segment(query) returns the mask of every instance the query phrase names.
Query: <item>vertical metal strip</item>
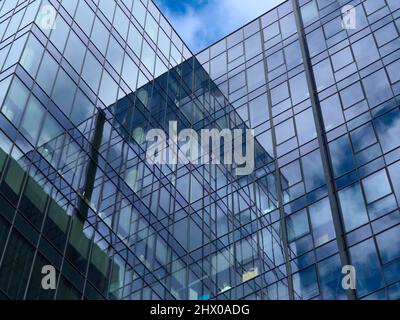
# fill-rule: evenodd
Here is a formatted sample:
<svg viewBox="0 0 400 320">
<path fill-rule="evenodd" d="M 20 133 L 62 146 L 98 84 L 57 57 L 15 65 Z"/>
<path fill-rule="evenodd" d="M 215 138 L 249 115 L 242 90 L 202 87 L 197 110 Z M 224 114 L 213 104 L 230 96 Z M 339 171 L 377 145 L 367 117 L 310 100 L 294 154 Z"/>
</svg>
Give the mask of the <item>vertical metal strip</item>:
<svg viewBox="0 0 400 320">
<path fill-rule="evenodd" d="M 273 123 L 272 102 L 269 85 L 268 76 L 268 69 L 266 59 L 266 49 L 264 39 L 264 35 L 262 30 L 261 19 L 259 19 L 260 28 L 262 35 L 262 41 L 264 70 L 266 82 L 267 90 L 268 111 L 271 124 L 271 136 L 272 140 L 273 156 L 275 164 L 275 173 L 276 189 L 278 201 L 278 205 L 280 217 L 280 228 L 282 237 L 283 249 L 285 261 L 285 266 L 287 274 L 288 289 L 289 295 L 289 300 L 295 300 L 294 293 L 292 277 L 292 272 L 290 264 L 289 247 L 286 224 L 286 217 L 283 206 L 283 201 L 282 203 L 283 196 L 281 188 L 281 179 L 280 172 L 277 159 L 277 143 L 275 131 L 275 127 Z"/>
<path fill-rule="evenodd" d="M 310 97 L 314 118 L 318 138 L 318 142 L 320 150 L 323 166 L 326 183 L 328 191 L 329 201 L 331 206 L 332 216 L 339 253 L 342 266 L 350 264 L 345 238 L 345 231 L 343 222 L 338 205 L 338 200 L 335 193 L 335 189 L 333 184 L 334 178 L 333 180 L 332 168 L 327 147 L 327 141 L 324 133 L 323 118 L 317 92 L 317 88 L 313 71 L 310 60 L 309 50 L 304 31 L 304 27 L 300 11 L 298 0 L 292 0 L 292 4 L 296 22 L 300 45 L 308 88 L 310 93 Z M 355 290 L 347 290 L 348 299 L 352 300 L 356 300 Z"/>
</svg>

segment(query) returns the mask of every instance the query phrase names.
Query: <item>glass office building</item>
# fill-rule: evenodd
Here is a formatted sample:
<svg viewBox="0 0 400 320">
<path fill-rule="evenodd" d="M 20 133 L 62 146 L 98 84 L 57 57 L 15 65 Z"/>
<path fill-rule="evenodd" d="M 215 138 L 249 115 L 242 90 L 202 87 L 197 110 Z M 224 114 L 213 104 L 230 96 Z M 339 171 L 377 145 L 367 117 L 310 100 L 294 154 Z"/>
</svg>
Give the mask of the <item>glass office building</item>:
<svg viewBox="0 0 400 320">
<path fill-rule="evenodd" d="M 289 0 L 196 55 L 192 54 L 151 0 L 2 0 L 0 7 L 0 297 L 4 299 L 178 299 L 205 300 L 252 299 L 400 299 L 400 294 L 400 72 L 400 4 L 398 0 Z M 150 145 L 144 137 L 151 129 L 160 128 L 167 132 L 171 121 L 176 123 L 176 129 L 255 129 L 255 169 L 250 175 L 235 175 L 235 165 L 189 163 L 152 165 L 145 158 Z M 42 288 L 42 268 L 48 264 L 56 268 L 57 282 L 55 291 Z M 344 290 L 342 268 L 350 264 L 356 269 L 356 290 Z M 349 4 L 353 6 L 355 27 L 347 28 L 342 22 L 342 7 Z"/>
</svg>

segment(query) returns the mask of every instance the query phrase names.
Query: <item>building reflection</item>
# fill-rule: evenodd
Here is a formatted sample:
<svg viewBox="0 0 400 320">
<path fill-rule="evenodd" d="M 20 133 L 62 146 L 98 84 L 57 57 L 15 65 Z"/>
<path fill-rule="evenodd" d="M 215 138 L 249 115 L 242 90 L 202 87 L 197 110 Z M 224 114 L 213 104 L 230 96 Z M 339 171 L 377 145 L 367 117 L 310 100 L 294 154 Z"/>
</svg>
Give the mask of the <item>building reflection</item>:
<svg viewBox="0 0 400 320">
<path fill-rule="evenodd" d="M 149 166 L 145 159 L 147 144 L 143 137 L 150 128 L 161 128 L 168 132 L 168 121 L 177 120 L 178 128 L 193 128 L 197 130 L 205 128 L 248 128 L 244 122 L 196 59 L 192 58 L 110 106 L 105 112 L 99 112 L 79 126 L 86 129 L 90 143 L 83 149 L 78 141 L 82 138 L 77 130 L 62 134 L 38 147 L 36 151 L 28 152 L 20 161 L 25 159 L 35 167 L 35 182 L 44 190 L 46 185 L 60 185 L 60 193 L 68 195 L 75 204 L 74 214 L 58 209 L 64 215 L 73 215 L 81 229 L 75 231 L 70 257 L 76 264 L 86 265 L 88 243 L 93 242 L 92 253 L 98 257 L 89 263 L 98 284 L 106 281 L 110 269 L 114 290 L 122 289 L 124 281 L 119 265 L 113 261 L 114 249 L 121 245 L 121 251 L 131 251 L 135 257 L 134 269 L 140 264 L 145 276 L 157 274 L 161 283 L 178 299 L 210 299 L 219 295 L 232 298 L 240 296 L 232 288 L 243 290 L 247 287 L 256 292 L 267 285 L 271 280 L 285 277 L 287 272 L 282 265 L 282 242 L 279 221 L 271 228 L 262 228 L 277 211 L 277 201 L 273 159 L 257 141 L 255 146 L 256 170 L 251 176 L 236 177 L 232 166 L 216 165 L 187 165 L 180 168 L 165 166 Z M 97 243 L 95 234 L 106 239 L 109 235 L 95 226 L 99 223 L 107 225 L 112 231 L 118 246 L 102 248 L 101 241 Z M 111 158 L 109 172 L 110 177 L 103 177 L 98 165 L 107 157 Z M 112 185 L 112 180 L 123 190 L 127 199 L 134 199 L 134 206 L 121 203 L 121 196 Z M 159 234 L 155 243 L 154 227 L 158 225 L 166 227 Z M 233 193 L 233 207 L 227 204 L 227 192 Z M 250 181 L 254 181 L 254 190 L 242 189 Z M 133 208 L 150 207 L 147 215 Z M 198 175 L 202 170 L 211 173 L 207 179 Z M 195 194 L 198 190 L 186 191 L 190 188 L 202 190 L 201 198 Z M 55 220 L 53 234 L 64 232 L 58 229 Z M 159 206 L 152 205 L 155 197 L 159 197 Z M 76 186 L 78 193 L 68 185 Z M 183 179 L 181 172 L 188 172 Z M 254 196 L 253 192 L 257 192 L 257 202 Z"/>
</svg>

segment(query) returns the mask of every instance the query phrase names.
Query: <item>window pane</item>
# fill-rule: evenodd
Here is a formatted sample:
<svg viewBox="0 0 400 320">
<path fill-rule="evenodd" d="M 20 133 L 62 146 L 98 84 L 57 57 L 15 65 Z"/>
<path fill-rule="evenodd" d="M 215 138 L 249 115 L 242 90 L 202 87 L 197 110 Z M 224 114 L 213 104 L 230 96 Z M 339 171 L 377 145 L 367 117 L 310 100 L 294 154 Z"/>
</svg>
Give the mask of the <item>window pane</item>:
<svg viewBox="0 0 400 320">
<path fill-rule="evenodd" d="M 364 94 L 362 90 L 361 86 L 359 82 L 356 83 L 341 91 L 340 94 L 343 104 L 343 105 L 345 109 L 360 101 L 364 98 Z"/>
<path fill-rule="evenodd" d="M 129 25 L 129 20 L 127 17 L 119 7 L 118 5 L 115 13 L 114 22 L 113 24 L 124 40 L 125 39 L 126 39 L 128 33 Z"/>
<path fill-rule="evenodd" d="M 367 203 L 371 203 L 380 198 L 392 192 L 390 187 L 388 178 L 385 170 L 382 170 L 362 180 L 362 182 L 367 202 Z"/>
<path fill-rule="evenodd" d="M 350 134 L 354 149 L 355 153 L 377 142 L 377 140 L 373 127 L 371 123 L 369 123 L 351 132 L 351 134 Z"/>
<path fill-rule="evenodd" d="M 305 26 L 309 25 L 317 19 L 318 19 L 318 9 L 314 0 L 309 3 L 301 7 L 301 13 L 303 20 Z"/>
<path fill-rule="evenodd" d="M 248 91 L 250 92 L 260 87 L 260 86 L 265 84 L 265 77 L 264 64 L 265 63 L 261 62 L 251 67 L 246 70 L 247 75 L 247 79 Z"/>
<path fill-rule="evenodd" d="M 90 35 L 90 33 L 92 26 L 94 18 L 94 13 L 86 3 L 85 1 L 79 1 L 78 7 L 76 11 L 75 18 L 75 19 L 77 23 L 87 35 Z"/>
<path fill-rule="evenodd" d="M 249 102 L 250 118 L 251 123 L 251 127 L 253 128 L 266 121 L 269 119 L 268 108 L 268 103 L 266 95 L 262 95 L 257 98 Z"/>
<path fill-rule="evenodd" d="M 276 132 L 277 144 L 279 144 L 287 140 L 295 135 L 293 119 L 292 118 L 280 124 L 275 127 Z"/>
<path fill-rule="evenodd" d="M 398 203 L 400 203 L 400 162 L 397 162 L 389 167 L 389 174 L 393 185 L 394 191 L 396 195 Z"/>
<path fill-rule="evenodd" d="M 21 64 L 29 74 L 33 77 L 35 77 L 39 67 L 40 62 L 44 49 L 43 47 L 35 37 L 31 35 L 27 43 L 23 54 L 20 62 Z"/>
<path fill-rule="evenodd" d="M 290 164 L 282 168 L 281 167 L 282 181 L 282 188 L 285 189 L 301 181 L 302 179 L 301 171 L 299 161 L 297 160 Z"/>
<path fill-rule="evenodd" d="M 254 35 L 246 40 L 245 39 L 245 44 L 246 60 L 248 60 L 262 52 L 261 43 L 260 33 L 258 33 Z"/>
<path fill-rule="evenodd" d="M 270 71 L 283 64 L 284 62 L 284 58 L 282 50 L 280 50 L 275 53 L 267 57 L 268 70 Z"/>
<path fill-rule="evenodd" d="M 104 0 L 100 0 L 99 3 L 99 8 L 108 20 L 112 23 L 113 19 L 116 3 L 114 1 Z M 139 1 L 134 1 L 137 2 Z"/>
<path fill-rule="evenodd" d="M 299 144 L 302 145 L 309 141 L 310 141 L 317 137 L 312 109 L 311 108 L 307 110 L 297 115 L 296 115 L 295 119 L 296 123 L 297 133 L 299 141 Z"/>
<path fill-rule="evenodd" d="M 272 104 L 275 105 L 283 100 L 288 98 L 289 96 L 289 91 L 287 82 L 284 82 L 271 90 L 271 96 Z"/>
<path fill-rule="evenodd" d="M 9 90 L 9 92 L 2 109 L 2 113 L 15 125 L 18 126 L 28 97 L 28 91 L 26 87 L 22 83 L 19 79 L 15 78 L 14 79 Z"/>
<path fill-rule="evenodd" d="M 151 15 L 147 15 L 145 27 L 145 29 L 147 33 L 154 42 L 155 44 L 157 41 L 158 26 L 157 24 L 153 17 Z"/>
<path fill-rule="evenodd" d="M 87 238 L 91 235 L 83 233 L 85 228 L 84 223 L 79 216 L 74 216 L 71 231 L 69 236 L 69 240 L 66 252 L 66 256 L 82 273 L 86 272 L 87 257 L 89 249 L 90 240 Z"/>
<path fill-rule="evenodd" d="M 170 41 L 168 37 L 163 30 L 160 29 L 158 37 L 158 47 L 164 55 L 164 56 L 168 58 L 169 56 L 170 45 Z M 133 28 L 135 27 L 131 27 L 131 29 Z M 129 40 L 128 38 L 128 42 L 129 44 Z"/>
<path fill-rule="evenodd" d="M 341 284 L 343 278 L 343 274 L 341 273 L 342 267 L 339 256 L 338 254 L 334 256 L 323 261 L 318 264 L 318 269 L 320 284 L 320 288 L 323 299 L 327 300 L 340 299 L 347 299 L 347 295 Z"/>
<path fill-rule="evenodd" d="M 239 43 L 239 44 L 233 47 L 228 50 L 228 61 L 229 63 L 233 61 L 244 54 L 243 44 L 241 43 Z"/>
<path fill-rule="evenodd" d="M 292 101 L 293 105 L 295 105 L 309 97 L 309 93 L 305 74 L 304 72 L 289 80 Z"/>
<path fill-rule="evenodd" d="M 52 300 L 54 297 L 54 290 L 44 290 L 42 286 L 42 270 L 43 266 L 53 264 L 47 260 L 39 253 L 36 256 L 34 266 L 32 272 L 31 278 L 29 282 L 29 288 L 27 292 L 26 299 L 33 300 Z"/>
<path fill-rule="evenodd" d="M 374 243 L 373 239 L 369 239 L 351 248 L 350 249 L 351 262 L 356 269 L 357 273 L 356 279 L 357 283 L 356 289 L 359 296 L 362 296 L 380 288 L 383 285 L 381 271 L 379 266 L 379 262 Z"/>
<path fill-rule="evenodd" d="M 308 233 L 309 231 L 309 227 L 307 215 L 307 211 L 305 210 L 300 211 L 300 212 L 293 214 L 287 218 L 288 239 L 289 243 L 295 240 Z"/>
<path fill-rule="evenodd" d="M 54 101 L 58 106 L 62 110 L 67 117 L 68 115 L 69 117 L 76 89 L 76 85 L 66 73 L 60 68 L 55 84 L 52 96 Z"/>
<path fill-rule="evenodd" d="M 327 88 L 332 85 L 335 81 L 333 74 L 331 65 L 329 61 L 329 59 L 326 59 L 320 63 L 316 64 L 314 67 L 313 66 L 315 79 L 318 91 L 321 91 Z"/>
<path fill-rule="evenodd" d="M 95 108 L 89 99 L 79 90 L 78 90 L 74 104 L 71 116 L 72 120 L 75 125 L 79 125 L 79 124 L 93 116 Z"/>
<path fill-rule="evenodd" d="M 88 51 L 87 50 L 87 55 L 85 61 L 83 69 L 82 74 L 83 79 L 87 82 L 94 92 L 97 92 L 99 84 L 101 77 L 102 66 L 101 65 L 95 57 Z"/>
<path fill-rule="evenodd" d="M 318 29 L 312 32 L 307 35 L 307 40 L 311 57 L 314 56 L 319 53 L 326 49 L 326 45 L 325 38 L 323 32 L 321 28 L 318 28 Z"/>
<path fill-rule="evenodd" d="M 338 95 L 336 94 L 321 102 L 321 106 L 322 112 L 325 128 L 326 131 L 328 131 L 335 128 L 344 122 L 344 119 L 340 101 Z"/>
<path fill-rule="evenodd" d="M 364 68 L 365 67 L 378 59 L 379 59 L 379 54 L 377 49 L 373 38 L 372 35 L 370 35 L 356 42 L 352 45 L 353 51 L 358 65 L 360 69 Z"/>
<path fill-rule="evenodd" d="M 75 11 L 75 10 L 77 6 L 78 2 L 78 0 L 62 0 L 62 5 L 73 18 Z"/>
<path fill-rule="evenodd" d="M 106 71 L 104 71 L 100 88 L 99 95 L 104 104 L 108 107 L 115 103 L 117 98 L 118 86 L 117 84 Z"/>
<path fill-rule="evenodd" d="M 307 192 L 311 191 L 319 187 L 325 183 L 325 179 L 324 174 L 320 153 L 318 148 L 317 150 L 307 155 L 302 158 L 302 163 L 304 176 L 304 180 L 306 187 Z"/>
<path fill-rule="evenodd" d="M 389 75 L 392 84 L 400 80 L 400 72 L 397 71 L 400 69 L 400 60 L 397 60 L 397 61 L 393 63 L 388 66 L 387 67 L 387 71 Z"/>
<path fill-rule="evenodd" d="M 334 175 L 336 177 L 340 176 L 355 169 L 356 166 L 351 147 L 349 139 L 347 135 L 346 135 L 334 141 L 329 144 L 329 148 L 333 167 Z"/>
<path fill-rule="evenodd" d="M 4 100 L 12 78 L 13 77 L 7 77 L 9 78 L 4 79 L 1 81 L 0 82 L 0 110 Z"/>
<path fill-rule="evenodd" d="M 14 229 L 7 246 L 7 248 L 4 254 L 2 266 L 0 270 L 0 286 L 11 298 L 18 299 L 22 299 L 25 291 L 26 284 L 28 280 L 34 253 L 34 249 L 24 237 L 23 237 Z"/>
<path fill-rule="evenodd" d="M 143 27 L 144 25 L 145 17 L 146 13 L 146 9 L 142 3 L 143 2 L 135 0 L 133 6 L 133 12 L 135 12 L 134 16 L 139 22 Z M 107 0 L 106 0 L 107 2 L 109 1 Z"/>
<path fill-rule="evenodd" d="M 391 23 L 378 30 L 375 33 L 375 37 L 377 41 L 379 47 L 384 45 L 389 42 L 398 37 L 398 33 L 393 23 Z"/>
<path fill-rule="evenodd" d="M 91 38 L 94 43 L 103 55 L 105 55 L 109 36 L 109 32 L 102 22 L 100 20 L 97 16 L 95 22 L 92 32 Z"/>
<path fill-rule="evenodd" d="M 309 207 L 310 213 L 310 218 L 312 227 L 315 246 L 319 246 L 330 241 L 335 238 L 335 233 L 333 224 L 330 204 L 327 198 Z"/>
<path fill-rule="evenodd" d="M 155 58 L 155 53 L 151 47 L 150 47 L 146 41 L 143 42 L 142 56 L 141 57 L 142 61 L 147 69 L 152 73 L 154 72 Z"/>
<path fill-rule="evenodd" d="M 138 72 L 138 68 L 136 65 L 128 55 L 125 55 L 124 64 L 122 74 L 122 76 L 125 81 L 133 91 L 135 91 L 136 87 Z"/>
<path fill-rule="evenodd" d="M 334 71 L 336 71 L 344 67 L 354 61 L 353 60 L 353 59 L 350 48 L 348 47 L 338 52 L 331 56 L 332 61 L 334 69 Z"/>
<path fill-rule="evenodd" d="M 383 7 L 384 5 L 385 7 L 385 1 L 383 0 L 368 0 L 364 1 L 364 7 L 367 13 L 367 15 L 369 15 L 374 12 Z"/>
<path fill-rule="evenodd" d="M 400 225 L 386 231 L 376 237 L 377 243 L 379 249 L 379 253 L 384 264 L 394 260 L 400 257 Z"/>
<path fill-rule="evenodd" d="M 300 46 L 298 41 L 296 41 L 284 48 L 286 63 L 288 69 L 292 69 L 293 68 L 301 63 L 302 63 L 302 55 L 300 50 Z"/>
<path fill-rule="evenodd" d="M 47 114 L 46 120 L 45 120 L 42 131 L 41 132 L 39 141 L 39 145 L 41 145 L 45 144 L 49 142 L 60 135 L 63 131 L 62 127 L 58 124 L 50 114 Z"/>
<path fill-rule="evenodd" d="M 224 54 L 222 54 L 217 57 L 212 59 L 210 62 L 210 74 L 212 79 L 214 80 L 221 76 L 227 72 L 227 68 L 226 55 Z"/>
<path fill-rule="evenodd" d="M 362 194 L 360 185 L 357 183 L 352 186 L 340 191 L 339 196 L 345 227 L 346 231 L 350 231 L 368 222 L 368 218 L 363 197 Z"/>
<path fill-rule="evenodd" d="M 70 30 L 69 26 L 67 24 L 61 16 L 62 15 L 58 15 L 56 19 L 56 27 L 52 32 L 50 38 L 51 41 L 60 52 L 63 52 L 67 40 L 68 34 Z"/>
<path fill-rule="evenodd" d="M 68 41 L 65 51 L 64 55 L 65 57 L 70 63 L 78 73 L 80 73 L 82 66 L 86 48 L 82 41 L 80 40 L 74 32 L 71 32 Z"/>
<path fill-rule="evenodd" d="M 46 93 L 50 95 L 54 83 L 58 68 L 58 66 L 56 62 L 52 56 L 49 53 L 45 52 L 39 71 L 38 75 L 36 80 L 41 87 Z"/>
<path fill-rule="evenodd" d="M 369 102 L 371 107 L 373 107 L 385 101 L 393 96 L 393 94 L 387 78 L 386 74 L 383 70 L 379 70 L 365 79 L 363 81 L 364 88 Z"/>
<path fill-rule="evenodd" d="M 246 85 L 246 76 L 244 71 L 234 76 L 229 79 L 229 93 L 232 93 Z"/>
<path fill-rule="evenodd" d="M 47 194 L 43 190 L 40 185 L 39 185 L 30 177 L 26 186 L 23 196 L 21 200 L 20 209 L 25 217 L 33 224 L 39 229 L 40 229 L 44 216 L 44 212 L 47 199 Z"/>
<path fill-rule="evenodd" d="M 113 67 L 117 72 L 119 74 L 121 70 L 122 66 L 122 63 L 124 55 L 124 51 L 123 49 L 115 39 L 114 37 L 111 37 L 107 53 L 107 59 Z"/>
<path fill-rule="evenodd" d="M 21 129 L 25 136 L 31 144 L 35 145 L 38 137 L 40 128 L 42 124 L 43 114 L 44 116 L 44 110 L 42 106 L 38 100 L 33 96 L 31 96 L 28 103 L 21 125 Z"/>
<path fill-rule="evenodd" d="M 25 35 L 14 42 L 5 46 L 4 48 L 0 50 L 0 68 L 2 65 L 2 70 L 4 70 L 8 68 L 12 65 L 16 63 L 20 60 L 20 56 L 22 52 L 24 44 L 27 37 L 27 35 Z"/>
<path fill-rule="evenodd" d="M 281 21 L 280 22 L 282 35 L 283 40 L 296 32 L 296 24 L 294 16 L 294 14 L 292 13 L 279 20 Z"/>
<path fill-rule="evenodd" d="M 295 294 L 295 299 L 307 300 L 317 295 L 318 295 L 319 291 L 315 269 L 315 267 L 313 266 L 293 275 L 293 282 Z"/>
<path fill-rule="evenodd" d="M 376 119 L 374 123 L 376 127 L 378 137 L 381 145 L 385 153 L 399 146 L 400 144 L 400 139 L 397 138 L 400 137 L 400 110 L 397 108 L 392 111 Z"/>
<path fill-rule="evenodd" d="M 128 40 L 127 42 L 130 47 L 138 57 L 140 56 L 140 52 L 142 44 L 143 38 L 139 32 L 133 24 L 130 24 L 130 27 L 128 36 Z M 170 43 L 168 38 L 168 52 L 166 52 L 165 51 L 167 59 L 169 56 L 169 47 Z M 141 2 L 139 1 L 135 1 L 135 3 L 137 2 Z"/>
</svg>

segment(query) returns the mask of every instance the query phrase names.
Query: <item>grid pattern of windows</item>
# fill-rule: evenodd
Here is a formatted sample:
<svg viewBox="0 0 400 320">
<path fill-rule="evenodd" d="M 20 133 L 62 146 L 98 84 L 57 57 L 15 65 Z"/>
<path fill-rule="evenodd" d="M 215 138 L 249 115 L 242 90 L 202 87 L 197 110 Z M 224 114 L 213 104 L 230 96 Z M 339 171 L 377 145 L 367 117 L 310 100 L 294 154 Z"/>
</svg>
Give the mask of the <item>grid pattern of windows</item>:
<svg viewBox="0 0 400 320">
<path fill-rule="evenodd" d="M 194 57 L 151 0 L 20 0 L 0 1 L 0 296 L 13 299 L 293 299 L 400 298 L 399 208 L 400 186 L 399 101 L 400 7 L 397 0 L 361 1 L 289 0 L 198 54 Z M 153 128 L 168 130 L 170 121 L 176 121 L 178 131 L 185 128 L 255 129 L 255 172 L 239 178 L 233 174 L 236 165 L 206 164 L 150 165 L 146 160 L 146 152 L 150 146 L 144 137 Z M 346 292 L 341 286 L 343 264 L 355 265 L 357 272 L 357 292 Z M 49 264 L 57 269 L 57 290 L 41 290 L 41 267 Z M 355 6 L 358 26 L 354 31 L 341 28 L 341 7 L 348 3 Z M 43 7 L 56 11 L 54 28 L 43 28 Z"/>
<path fill-rule="evenodd" d="M 123 154 L 124 166 L 115 159 L 122 153 L 119 147 L 126 135 L 111 124 L 116 121 L 107 109 L 122 97 L 127 97 L 137 89 L 190 57 L 190 53 L 153 4 L 139 1 L 36 1 L 23 1 L 15 9 L 15 1 L 1 2 L 1 83 L 1 153 L 2 216 L 2 244 L 1 275 L 10 273 L 10 277 L 2 277 L 0 287 L 2 294 L 10 298 L 110 298 L 173 298 L 165 284 L 153 277 L 142 260 L 145 255 L 151 256 L 156 250 L 140 253 L 142 247 L 135 242 L 158 241 L 158 252 L 163 249 L 168 255 L 166 243 L 151 224 L 149 209 L 137 195 L 133 195 L 134 183 L 129 183 L 130 173 L 123 177 L 125 166 L 133 166 L 138 157 L 127 141 L 122 148 L 130 152 Z M 52 263 L 60 274 L 56 292 L 46 292 L 40 288 L 41 266 Z M 57 13 L 54 29 L 42 29 L 42 9 L 51 5 Z M 149 235 L 138 235 L 144 228 Z M 151 173 L 150 167 L 143 175 Z"/>
<path fill-rule="evenodd" d="M 315 76 L 315 84 L 323 118 L 323 126 L 332 166 L 332 174 L 335 191 L 338 195 L 340 212 L 343 218 L 344 234 L 348 248 L 350 262 L 358 269 L 357 298 L 398 298 L 399 264 L 398 258 L 399 253 L 395 243 L 399 238 L 397 222 L 399 199 L 396 173 L 400 158 L 397 139 L 388 138 L 400 130 L 397 120 L 399 111 L 398 97 L 400 84 L 393 74 L 392 70 L 398 58 L 400 46 L 399 29 L 399 4 L 395 1 L 345 1 L 355 7 L 357 26 L 356 30 L 343 30 L 340 26 L 340 2 L 331 4 L 326 1 L 301 1 L 301 11 L 304 23 L 304 31 L 310 51 L 310 65 Z M 386 258 L 385 240 L 389 235 L 393 235 L 393 254 Z"/>
<path fill-rule="evenodd" d="M 257 140 L 274 157 L 277 171 L 275 183 L 278 189 L 281 226 L 286 229 L 283 234 L 285 244 L 288 248 L 285 258 L 289 262 L 286 267 L 293 292 L 291 299 L 339 299 L 348 298 L 340 283 L 341 266 L 347 263 L 360 268 L 356 298 L 398 298 L 398 254 L 384 261 L 377 239 L 387 233 L 394 234 L 398 221 L 397 158 L 399 144 L 393 138 L 397 131 L 397 124 L 399 80 L 394 74 L 400 46 L 398 11 L 399 5 L 393 1 L 340 1 L 287 1 L 196 56 L 249 127 L 255 128 Z M 343 30 L 341 8 L 349 3 L 355 7 L 357 26 L 356 30 Z M 371 253 L 361 253 L 363 244 Z M 311 70 L 309 79 L 305 67 Z M 298 35 L 304 35 L 304 44 Z M 316 133 L 321 128 L 321 137 Z"/>
</svg>

